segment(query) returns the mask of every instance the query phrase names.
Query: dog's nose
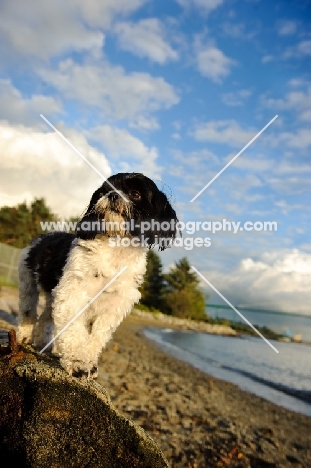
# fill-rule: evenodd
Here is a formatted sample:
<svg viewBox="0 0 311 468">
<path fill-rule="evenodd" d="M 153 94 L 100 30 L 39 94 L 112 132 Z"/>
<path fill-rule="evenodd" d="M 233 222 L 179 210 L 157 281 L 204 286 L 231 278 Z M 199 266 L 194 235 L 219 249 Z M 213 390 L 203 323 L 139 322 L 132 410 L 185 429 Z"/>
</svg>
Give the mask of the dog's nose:
<svg viewBox="0 0 311 468">
<path fill-rule="evenodd" d="M 111 202 L 115 202 L 119 197 L 119 194 L 116 192 L 114 191 L 110 191 L 112 192 L 109 192 L 107 196 L 108 196 L 108 198 Z"/>
</svg>

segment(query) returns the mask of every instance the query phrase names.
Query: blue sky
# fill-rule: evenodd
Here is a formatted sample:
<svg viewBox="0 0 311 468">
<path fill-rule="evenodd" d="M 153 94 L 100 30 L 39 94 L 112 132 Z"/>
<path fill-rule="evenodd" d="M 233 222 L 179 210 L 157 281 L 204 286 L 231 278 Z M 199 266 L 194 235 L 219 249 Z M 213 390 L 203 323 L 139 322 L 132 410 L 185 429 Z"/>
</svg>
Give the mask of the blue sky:
<svg viewBox="0 0 311 468">
<path fill-rule="evenodd" d="M 172 200 L 181 220 L 186 221 L 277 221 L 278 232 L 227 232 L 215 233 L 197 232 L 196 236 L 211 237 L 211 246 L 188 250 L 176 247 L 160 255 L 166 269 L 184 255 L 234 304 L 295 312 L 310 313 L 311 266 L 310 213 L 311 80 L 310 75 L 311 40 L 311 2 L 251 0 L 109 0 L 29 1 L 13 0 L 0 6 L 0 47 L 2 59 L 0 69 L 0 142 L 1 148 L 0 205 L 9 205 L 43 196 L 60 217 L 74 216 L 82 212 L 93 191 L 101 184 L 101 180 L 48 126 L 39 116 L 42 112 L 106 177 L 116 172 L 139 171 L 153 178 Z M 277 119 L 195 202 L 189 202 L 276 114 Z M 213 302 L 223 302 L 211 292 Z"/>
</svg>

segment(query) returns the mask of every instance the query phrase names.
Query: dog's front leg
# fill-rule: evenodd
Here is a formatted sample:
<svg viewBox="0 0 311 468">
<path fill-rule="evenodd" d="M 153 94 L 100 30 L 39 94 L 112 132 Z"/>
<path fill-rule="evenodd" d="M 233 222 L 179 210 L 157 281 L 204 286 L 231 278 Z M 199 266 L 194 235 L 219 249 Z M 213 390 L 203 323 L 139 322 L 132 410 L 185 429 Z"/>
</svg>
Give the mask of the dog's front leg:
<svg viewBox="0 0 311 468">
<path fill-rule="evenodd" d="M 121 286 L 125 293 L 123 294 L 105 292 L 96 300 L 92 306 L 92 315 L 94 319 L 89 330 L 89 338 L 87 344 L 88 355 L 96 368 L 99 357 L 102 351 L 110 340 L 113 334 L 127 314 L 131 311 L 134 304 L 140 300 L 140 291 L 133 289 L 126 292 L 126 288 Z"/>
<path fill-rule="evenodd" d="M 89 373 L 92 369 L 93 365 L 90 361 L 87 350 L 88 332 L 85 321 L 85 311 L 80 313 L 88 303 L 90 298 L 85 290 L 83 290 L 83 284 L 80 280 L 71 278 L 70 284 L 66 282 L 66 275 L 64 275 L 58 286 L 54 290 L 53 318 L 54 322 L 54 335 L 56 339 L 57 350 L 61 357 L 60 360 L 62 367 L 71 375 L 79 374 L 80 372 Z"/>
<path fill-rule="evenodd" d="M 61 357 L 60 360 L 62 367 L 70 374 L 76 375 L 92 373 L 94 365 L 92 358 L 88 352 L 87 345 L 89 337 L 89 332 L 87 322 L 88 313 L 89 309 L 88 304 L 102 287 L 101 279 L 97 278 L 92 261 L 92 257 L 86 249 L 77 245 L 71 251 L 59 283 L 53 291 L 53 310 L 52 314 L 54 323 L 54 337 L 56 337 L 56 342 L 57 350 Z"/>
</svg>

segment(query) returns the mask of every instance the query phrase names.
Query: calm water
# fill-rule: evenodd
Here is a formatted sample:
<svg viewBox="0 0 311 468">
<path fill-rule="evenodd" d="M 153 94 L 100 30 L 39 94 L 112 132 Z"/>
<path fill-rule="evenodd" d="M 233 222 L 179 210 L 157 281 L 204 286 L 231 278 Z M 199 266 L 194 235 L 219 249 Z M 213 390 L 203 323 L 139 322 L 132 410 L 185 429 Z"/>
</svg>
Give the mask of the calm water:
<svg viewBox="0 0 311 468">
<path fill-rule="evenodd" d="M 270 342 L 278 349 L 279 354 L 272 350 L 262 339 L 246 336 L 239 338 L 233 338 L 186 331 L 180 331 L 148 327 L 144 330 L 146 336 L 157 343 L 165 351 L 180 359 L 189 363 L 210 375 L 237 384 L 242 389 L 253 393 L 288 409 L 311 416 L 311 346 L 273 341 Z"/>
<path fill-rule="evenodd" d="M 276 315 L 278 314 L 268 313 L 249 312 L 244 310 L 240 312 L 254 325 L 265 326 L 281 334 L 285 333 L 287 330 L 291 330 L 293 335 L 300 334 L 302 335 L 302 341 L 311 342 L 311 317 L 305 316 L 307 317 L 295 316 L 286 314 Z M 243 320 L 232 310 L 218 310 L 218 316 L 224 318 L 231 320 L 239 321 L 243 323 Z M 207 314 L 214 318 L 216 315 L 215 309 L 207 308 L 206 310 Z"/>
</svg>

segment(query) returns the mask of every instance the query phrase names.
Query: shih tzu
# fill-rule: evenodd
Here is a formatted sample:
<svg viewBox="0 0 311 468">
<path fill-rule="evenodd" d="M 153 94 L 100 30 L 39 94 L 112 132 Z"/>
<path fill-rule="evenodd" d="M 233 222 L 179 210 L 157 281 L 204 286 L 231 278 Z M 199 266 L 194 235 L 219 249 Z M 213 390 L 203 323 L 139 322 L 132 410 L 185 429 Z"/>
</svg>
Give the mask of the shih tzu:
<svg viewBox="0 0 311 468">
<path fill-rule="evenodd" d="M 120 323 L 140 298 L 139 287 L 142 283 L 146 268 L 146 254 L 148 249 L 156 245 L 162 250 L 170 246 L 176 236 L 178 219 L 175 212 L 164 193 L 158 189 L 154 182 L 141 173 L 119 173 L 107 179 L 99 189 L 95 191 L 84 215 L 77 225 L 76 235 L 60 231 L 42 235 L 32 241 L 31 245 L 22 251 L 19 266 L 19 315 L 18 340 L 32 344 L 38 348 L 45 348 L 55 340 L 53 350 L 59 354 L 61 365 L 70 375 L 96 377 L 98 357 Z M 37 314 L 38 292 L 44 292 L 46 300 L 45 308 L 38 319 Z M 103 292 L 92 302 L 93 298 L 104 288 Z M 123 267 L 127 268 L 119 274 Z"/>
</svg>

